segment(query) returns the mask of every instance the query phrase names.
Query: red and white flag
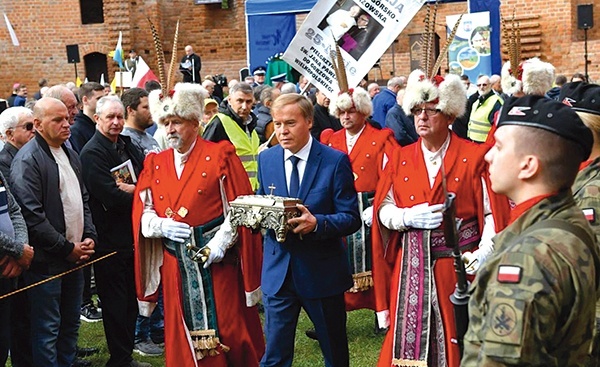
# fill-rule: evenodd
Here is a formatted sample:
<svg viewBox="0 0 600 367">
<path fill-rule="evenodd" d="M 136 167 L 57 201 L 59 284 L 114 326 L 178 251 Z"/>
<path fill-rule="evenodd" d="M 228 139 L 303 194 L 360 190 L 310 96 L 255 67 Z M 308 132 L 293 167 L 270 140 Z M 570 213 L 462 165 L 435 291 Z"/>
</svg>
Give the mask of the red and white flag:
<svg viewBox="0 0 600 367">
<path fill-rule="evenodd" d="M 144 88 L 145 82 L 152 80 L 159 81 L 159 80 L 146 63 L 140 55 L 137 65 L 136 70 L 131 82 L 130 86 L 135 87 Z"/>
<path fill-rule="evenodd" d="M 498 282 L 507 283 L 519 283 L 521 279 L 521 275 L 522 271 L 521 267 L 518 266 L 502 265 L 498 268 L 497 280 Z"/>
<path fill-rule="evenodd" d="M 7 13 L 3 13 L 5 22 L 8 29 L 9 35 L 10 33 L 11 40 L 14 46 L 19 46 L 20 44 L 18 40 L 15 32 L 6 14 Z"/>
<path fill-rule="evenodd" d="M 594 223 L 595 221 L 595 212 L 593 208 L 584 208 L 586 209 L 582 209 L 583 213 L 586 218 L 590 223 Z"/>
</svg>

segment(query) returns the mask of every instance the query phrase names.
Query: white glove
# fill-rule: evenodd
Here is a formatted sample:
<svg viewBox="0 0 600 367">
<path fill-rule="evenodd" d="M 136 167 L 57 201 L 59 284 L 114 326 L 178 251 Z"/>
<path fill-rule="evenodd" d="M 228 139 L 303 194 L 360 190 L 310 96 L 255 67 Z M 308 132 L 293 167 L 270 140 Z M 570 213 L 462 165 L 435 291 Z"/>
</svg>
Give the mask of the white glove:
<svg viewBox="0 0 600 367">
<path fill-rule="evenodd" d="M 187 224 L 182 222 L 178 222 L 170 218 L 160 218 L 161 222 L 160 229 L 161 227 L 162 236 L 169 239 L 179 243 L 183 243 L 190 237 L 192 232 L 190 226 Z"/>
<path fill-rule="evenodd" d="M 373 217 L 373 207 L 371 206 L 363 210 L 362 215 L 362 219 L 365 225 L 369 227 L 372 225 Z"/>
<path fill-rule="evenodd" d="M 225 254 L 225 250 L 222 245 L 220 236 L 215 236 L 208 242 L 207 246 L 210 250 L 210 254 L 209 254 L 208 258 L 203 267 L 206 269 L 213 263 L 219 262 L 223 259 Z"/>
<path fill-rule="evenodd" d="M 481 265 L 479 261 L 478 257 L 475 253 L 469 252 L 464 252 L 461 257 L 464 264 L 465 264 L 465 269 L 468 275 L 474 275 L 477 271 Z"/>
<path fill-rule="evenodd" d="M 408 228 L 408 227 L 420 229 L 434 229 L 440 226 L 443 219 L 442 210 L 445 205 L 441 204 L 429 205 L 429 203 L 422 203 L 409 208 L 403 209 L 403 214 L 402 218 L 403 226 Z"/>
</svg>

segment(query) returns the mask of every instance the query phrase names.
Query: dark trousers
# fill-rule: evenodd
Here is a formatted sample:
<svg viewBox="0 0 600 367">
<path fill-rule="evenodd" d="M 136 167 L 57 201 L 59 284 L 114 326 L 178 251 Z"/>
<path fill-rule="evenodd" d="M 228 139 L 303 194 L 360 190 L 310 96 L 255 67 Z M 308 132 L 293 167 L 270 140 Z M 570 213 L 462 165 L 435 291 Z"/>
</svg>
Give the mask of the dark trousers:
<svg viewBox="0 0 600 367">
<path fill-rule="evenodd" d="M 136 319 L 138 311 L 135 289 L 133 253 L 118 253 L 114 255 L 96 263 L 94 270 L 98 294 L 102 303 L 103 322 L 110 358 L 106 365 L 108 367 L 118 367 L 129 366 L 132 359 L 132 352 L 134 344 L 134 336 Z"/>
<path fill-rule="evenodd" d="M 349 367 L 349 359 L 348 343 L 346 331 L 346 313 L 343 293 L 325 298 L 309 299 L 301 297 L 296 291 L 292 277 L 289 271 L 282 287 L 275 295 L 263 294 L 263 302 L 265 310 L 265 321 L 266 351 L 260 363 L 260 367 L 278 367 L 291 366 L 294 352 L 294 339 L 300 308 L 304 308 L 314 325 L 319 340 L 319 344 L 324 357 L 326 367 Z"/>
<path fill-rule="evenodd" d="M 10 323 L 11 333 L 10 356 L 11 363 L 13 367 L 33 367 L 30 325 L 30 312 L 29 299 L 27 291 L 23 291 L 10 297 L 11 309 L 11 316 Z M 17 288 L 22 288 L 26 286 L 23 276 L 16 279 L 17 283 Z"/>
</svg>

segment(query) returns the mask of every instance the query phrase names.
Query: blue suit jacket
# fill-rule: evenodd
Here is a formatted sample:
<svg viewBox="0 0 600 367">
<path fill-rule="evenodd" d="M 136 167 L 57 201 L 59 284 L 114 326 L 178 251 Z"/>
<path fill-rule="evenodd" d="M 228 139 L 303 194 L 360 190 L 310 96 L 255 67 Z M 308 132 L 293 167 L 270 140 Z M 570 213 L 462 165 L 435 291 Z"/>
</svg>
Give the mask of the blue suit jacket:
<svg viewBox="0 0 600 367">
<path fill-rule="evenodd" d="M 327 297 L 342 293 L 351 287 L 353 283 L 346 248 L 341 238 L 358 230 L 361 224 L 352 170 L 347 155 L 321 144 L 317 140 L 313 141 L 298 196 L 318 221 L 317 231 L 303 236 L 303 240 L 290 231 L 284 243 L 277 243 L 273 230 L 269 230 L 265 236 L 261 287 L 266 294 L 274 295 L 280 290 L 289 268 L 292 273 L 295 287 L 300 296 L 306 298 L 318 298 Z M 284 163 L 284 149 L 280 146 L 276 146 L 261 153 L 258 159 L 258 178 L 260 185 L 257 193 L 263 195 L 270 192 L 269 186 L 274 185 L 273 195 L 288 197 Z"/>
</svg>

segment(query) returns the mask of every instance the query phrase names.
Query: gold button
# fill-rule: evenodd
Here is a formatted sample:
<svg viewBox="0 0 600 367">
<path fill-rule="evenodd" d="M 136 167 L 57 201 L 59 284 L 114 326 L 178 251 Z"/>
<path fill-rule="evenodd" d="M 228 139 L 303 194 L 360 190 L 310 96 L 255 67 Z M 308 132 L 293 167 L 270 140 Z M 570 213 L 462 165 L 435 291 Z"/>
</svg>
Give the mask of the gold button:
<svg viewBox="0 0 600 367">
<path fill-rule="evenodd" d="M 459 182 L 459 178 L 457 177 L 456 176 L 454 180 L 456 181 L 454 182 Z"/>
<path fill-rule="evenodd" d="M 333 145 L 330 143 L 327 145 L 331 147 Z"/>
<path fill-rule="evenodd" d="M 373 140 L 372 145 L 375 146 L 376 144 L 375 140 L 374 142 Z"/>
<path fill-rule="evenodd" d="M 160 168 L 159 165 L 156 165 L 155 168 L 157 170 Z"/>
<path fill-rule="evenodd" d="M 211 160 L 210 156 L 206 156 L 205 160 L 206 158 L 206 161 L 210 161 Z"/>
<path fill-rule="evenodd" d="M 198 190 L 198 194 L 202 194 L 203 192 L 203 190 Z"/>
<path fill-rule="evenodd" d="M 414 201 L 415 198 L 414 195 L 412 195 L 408 198 L 412 201 Z"/>
<path fill-rule="evenodd" d="M 367 153 L 366 156 L 366 158 L 370 158 L 370 154 Z"/>
<path fill-rule="evenodd" d="M 158 183 L 160 182 L 158 178 L 155 182 L 157 183 L 155 184 L 160 184 Z"/>
<path fill-rule="evenodd" d="M 205 172 L 203 172 L 202 175 L 202 177 L 207 177 L 207 173 Z"/>
<path fill-rule="evenodd" d="M 402 161 L 401 165 L 402 164 L 404 167 L 406 165 L 406 161 Z"/>
<path fill-rule="evenodd" d="M 467 158 L 463 158 L 463 162 L 466 163 L 467 162 Z"/>
<path fill-rule="evenodd" d="M 165 199 L 164 198 L 164 196 L 160 195 L 159 198 L 161 200 Z"/>
<path fill-rule="evenodd" d="M 410 179 L 408 177 L 404 177 L 404 181 L 406 182 Z"/>
<path fill-rule="evenodd" d="M 363 167 L 362 165 L 360 168 L 361 171 L 364 171 L 365 169 L 364 165 Z"/>
</svg>

